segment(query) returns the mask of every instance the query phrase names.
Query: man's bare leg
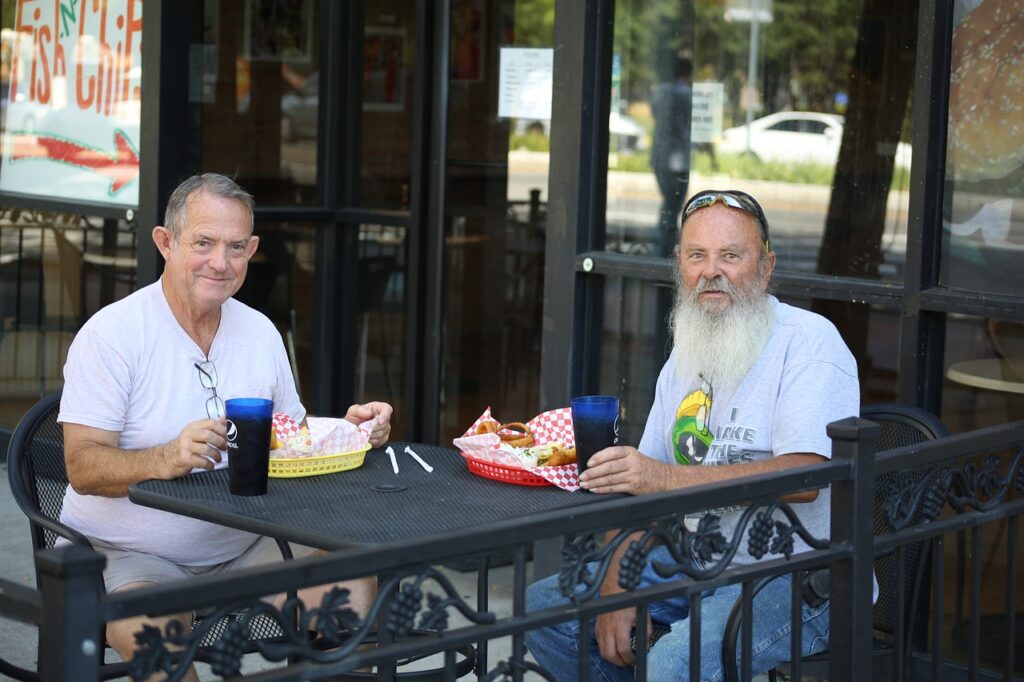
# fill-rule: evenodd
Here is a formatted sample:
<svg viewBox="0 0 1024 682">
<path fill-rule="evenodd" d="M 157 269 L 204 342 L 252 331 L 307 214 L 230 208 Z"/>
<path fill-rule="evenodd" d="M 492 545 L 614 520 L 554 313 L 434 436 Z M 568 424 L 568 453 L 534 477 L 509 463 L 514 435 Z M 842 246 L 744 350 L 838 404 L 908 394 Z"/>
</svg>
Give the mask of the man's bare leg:
<svg viewBox="0 0 1024 682">
<path fill-rule="evenodd" d="M 157 628 L 163 633 L 169 621 L 178 620 L 187 631 L 191 628 L 192 618 L 191 612 L 154 618 L 143 616 L 111 622 L 107 624 L 106 633 L 107 642 L 116 650 L 123 660 L 129 661 L 136 651 L 135 635 L 145 624 Z M 154 583 L 139 582 L 127 584 L 114 591 L 117 592 L 150 586 Z M 192 665 L 182 679 L 186 682 L 198 682 L 198 677 Z M 151 682 L 165 679 L 162 673 L 150 677 Z"/>
</svg>

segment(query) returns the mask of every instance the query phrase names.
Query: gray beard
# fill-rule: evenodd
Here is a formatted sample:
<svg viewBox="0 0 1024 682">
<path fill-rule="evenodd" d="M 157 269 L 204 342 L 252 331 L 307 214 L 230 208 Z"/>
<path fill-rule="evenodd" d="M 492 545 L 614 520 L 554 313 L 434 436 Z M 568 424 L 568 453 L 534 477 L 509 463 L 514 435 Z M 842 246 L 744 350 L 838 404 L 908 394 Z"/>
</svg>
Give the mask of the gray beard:
<svg viewBox="0 0 1024 682">
<path fill-rule="evenodd" d="M 717 277 L 716 286 L 732 294 L 733 300 L 726 310 L 719 312 L 705 311 L 697 301 L 697 294 L 710 284 L 702 281 L 694 291 L 687 291 L 681 286 L 677 288 L 677 298 L 672 317 L 672 329 L 676 354 L 676 369 L 682 380 L 701 378 L 712 385 L 716 393 L 735 389 L 754 365 L 763 350 L 774 322 L 774 311 L 769 296 L 763 292 L 737 291 Z"/>
</svg>

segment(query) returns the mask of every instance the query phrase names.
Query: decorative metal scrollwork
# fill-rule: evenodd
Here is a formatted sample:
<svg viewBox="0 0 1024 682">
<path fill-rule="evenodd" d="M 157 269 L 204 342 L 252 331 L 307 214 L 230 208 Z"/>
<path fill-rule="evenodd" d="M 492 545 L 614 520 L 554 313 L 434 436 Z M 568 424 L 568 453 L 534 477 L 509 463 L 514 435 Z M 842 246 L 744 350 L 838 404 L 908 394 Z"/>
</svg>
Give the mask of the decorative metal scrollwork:
<svg viewBox="0 0 1024 682">
<path fill-rule="evenodd" d="M 1000 473 L 1000 458 L 994 454 L 989 454 L 979 467 L 972 461 L 965 462 L 960 472 L 954 474 L 954 492 L 949 497 L 949 505 L 959 513 L 969 508 L 980 511 L 986 511 L 999 505 L 1015 485 L 1019 491 L 1024 484 L 1021 473 L 1024 466 L 1024 447 L 1017 451 L 1009 465 L 1005 477 Z"/>
<path fill-rule="evenodd" d="M 953 471 L 947 467 L 932 470 L 925 473 L 904 471 L 882 478 L 879 482 L 876 497 L 880 498 L 883 515 L 890 530 L 898 532 L 912 525 L 934 520 L 938 517 L 946 503 L 953 482 Z"/>
<path fill-rule="evenodd" d="M 734 529 L 733 539 L 726 538 L 721 529 L 721 516 L 706 512 L 691 531 L 680 518 L 658 519 L 648 526 L 622 529 L 603 546 L 598 548 L 594 534 L 566 538 L 563 545 L 559 583 L 562 594 L 577 603 L 591 599 L 596 595 L 617 549 L 629 538 L 634 537 L 624 551 L 619 564 L 619 586 L 627 590 L 637 589 L 652 548 L 658 544 L 665 545 L 674 562 L 655 561 L 653 567 L 660 577 L 668 578 L 681 573 L 696 580 L 705 580 L 715 577 L 725 570 L 733 558 L 746 531 L 750 527 L 747 543 L 749 554 L 759 559 L 769 553 L 791 557 L 797 536 L 814 549 L 828 548 L 828 541 L 814 537 L 805 527 L 791 506 L 783 502 L 750 506 L 744 510 Z M 786 520 L 776 518 L 777 511 L 784 516 Z"/>
<path fill-rule="evenodd" d="M 1013 488 L 1024 493 L 1024 447 L 1015 454 L 1004 476 L 1001 471 L 1000 458 L 992 453 L 979 465 L 972 461 L 965 462 L 959 471 L 949 467 L 942 467 L 922 473 L 908 471 L 889 476 L 880 484 L 878 494 L 883 501 L 882 506 L 885 519 L 892 531 L 901 531 L 910 526 L 935 521 L 947 504 L 959 514 L 969 509 L 984 511 L 997 507 Z"/>
<path fill-rule="evenodd" d="M 586 588 L 577 594 L 577 602 L 584 601 L 595 593 L 600 584 L 595 573 L 590 570 L 589 563 L 597 561 L 606 568 L 615 549 L 608 546 L 602 547 L 598 545 L 595 533 L 589 533 L 583 535 L 565 538 L 562 545 L 561 556 L 561 568 L 559 572 L 559 584 L 562 594 L 567 597 L 574 594 L 578 586 L 582 585 Z"/>
<path fill-rule="evenodd" d="M 418 571 L 392 576 L 381 587 L 364 622 L 350 606 L 349 590 L 336 587 L 324 595 L 320 605 L 307 611 L 304 603 L 298 598 L 288 599 L 279 609 L 266 602 L 255 599 L 221 606 L 188 632 L 177 619 L 168 623 L 164 631 L 148 625 L 135 635 L 137 649 L 129 667 L 132 679 L 145 679 L 156 672 L 165 673 L 170 682 L 180 680 L 188 671 L 204 638 L 224 618 L 231 619 L 211 648 L 209 658 L 213 672 L 220 677 L 238 676 L 247 645 L 254 644 L 265 660 L 278 661 L 293 658 L 323 663 L 335 663 L 350 655 L 373 634 L 372 626 L 381 610 L 387 607 L 386 628 L 396 641 L 408 636 L 420 616 L 419 628 L 440 632 L 448 628 L 447 608 L 454 607 L 468 620 L 477 624 L 492 624 L 497 619 L 493 613 L 475 611 L 464 601 L 449 580 L 434 568 L 426 567 Z M 275 622 L 283 634 L 276 639 L 251 641 L 250 623 L 257 617 L 267 617 Z M 425 609 L 423 586 L 426 580 L 432 580 L 440 586 L 445 596 L 427 592 Z"/>
</svg>

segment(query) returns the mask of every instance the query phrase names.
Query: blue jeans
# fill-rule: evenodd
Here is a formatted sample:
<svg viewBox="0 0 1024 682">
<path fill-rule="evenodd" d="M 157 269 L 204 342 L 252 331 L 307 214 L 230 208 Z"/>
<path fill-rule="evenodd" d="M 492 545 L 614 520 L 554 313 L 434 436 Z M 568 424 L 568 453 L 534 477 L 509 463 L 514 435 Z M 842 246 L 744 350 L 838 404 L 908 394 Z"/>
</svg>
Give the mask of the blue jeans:
<svg viewBox="0 0 1024 682">
<path fill-rule="evenodd" d="M 784 575 L 768 584 L 754 599 L 752 671 L 755 675 L 769 670 L 790 659 L 790 576 Z M 685 679 L 689 668 L 689 636 L 688 603 L 684 596 L 663 602 L 653 603 L 648 607 L 652 621 L 670 626 L 672 630 L 660 638 L 648 654 L 648 679 L 655 681 Z M 560 682 L 578 680 L 579 622 L 571 620 L 526 633 L 526 644 L 533 657 Z M 741 591 L 741 585 L 729 585 L 703 597 L 701 607 L 701 681 L 720 682 L 725 676 L 722 661 L 722 636 L 731 610 Z M 824 651 L 828 645 L 829 610 L 827 602 L 818 608 L 803 607 L 802 648 L 804 655 Z M 552 576 L 529 586 L 527 593 L 527 611 L 536 611 L 569 603 L 559 592 L 557 576 Z M 633 669 L 618 667 L 601 658 L 596 641 L 591 639 L 590 680 L 634 680 Z M 660 547 L 653 551 L 643 574 L 640 588 L 666 582 L 651 569 L 651 560 L 668 561 L 667 549 Z"/>
</svg>

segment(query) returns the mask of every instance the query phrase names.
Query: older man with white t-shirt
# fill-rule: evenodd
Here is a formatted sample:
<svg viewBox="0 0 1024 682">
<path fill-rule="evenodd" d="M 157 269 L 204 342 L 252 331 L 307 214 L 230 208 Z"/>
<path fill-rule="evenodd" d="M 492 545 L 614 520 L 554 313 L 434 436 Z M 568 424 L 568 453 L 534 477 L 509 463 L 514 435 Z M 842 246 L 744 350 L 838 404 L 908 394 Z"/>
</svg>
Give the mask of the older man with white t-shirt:
<svg viewBox="0 0 1024 682">
<path fill-rule="evenodd" d="M 581 487 L 596 493 L 644 494 L 683 488 L 811 464 L 831 457 L 831 443 L 825 425 L 859 413 L 859 390 L 855 361 L 834 326 L 821 316 L 783 303 L 766 293 L 776 257 L 770 249 L 767 221 L 758 202 L 744 192 L 711 190 L 694 194 L 683 209 L 678 258 L 679 278 L 673 320 L 674 348 L 659 376 L 653 403 L 639 447 L 616 446 L 594 454 L 581 478 Z M 656 634 L 648 655 L 648 679 L 656 680 L 686 678 L 690 660 L 688 604 L 684 596 L 650 604 L 647 632 Z M 785 575 L 769 583 L 754 599 L 752 664 L 754 674 L 768 670 L 790 657 L 790 575 Z M 635 607 L 599 615 L 592 627 L 591 677 L 597 680 L 633 680 Z M 569 621 L 527 633 L 527 646 L 538 662 L 560 681 L 578 679 L 579 621 Z M 741 586 L 729 585 L 701 599 L 701 680 L 720 681 L 724 676 L 720 644 L 728 617 Z M 828 595 L 810 594 L 801 615 L 803 653 L 819 652 L 828 646 Z M 829 489 L 793 496 L 801 520 L 812 536 L 829 537 Z M 555 575 L 532 585 L 527 594 L 528 610 L 539 610 L 566 603 Z M 602 596 L 620 592 L 617 566 L 629 543 L 622 543 L 601 587 Z M 664 546 L 650 554 L 640 587 L 667 581 L 651 568 L 655 561 L 670 561 Z M 742 509 L 720 509 L 722 534 L 730 538 Z M 734 564 L 756 562 L 743 545 L 732 559 Z M 795 538 L 795 552 L 809 549 L 801 539 Z"/>
<path fill-rule="evenodd" d="M 302 423 L 307 414 L 298 396 L 280 334 L 266 316 L 232 298 L 242 284 L 259 239 L 253 233 L 253 198 L 230 179 L 212 172 L 185 180 L 170 197 L 163 226 L 156 226 L 151 234 L 166 264 L 160 280 L 98 311 L 75 336 L 65 368 L 65 384 L 58 419 L 64 426 L 66 463 L 70 484 L 60 520 L 84 534 L 107 559 L 104 580 L 108 593 L 282 560 L 280 552 L 273 539 L 135 505 L 127 497 L 128 485 L 148 479 L 168 479 L 225 466 L 226 433 L 223 397 L 257 397 L 273 399 L 275 409 Z M 106 635 L 110 644 L 127 660 L 135 649 L 134 634 L 145 624 L 161 627 L 172 618 L 189 624 L 188 613 L 162 618 L 137 618 L 109 623 Z M 356 424 L 377 419 L 370 440 L 375 447 L 388 439 L 392 409 L 386 402 L 350 406 L 345 418 Z M 365 614 L 374 593 L 373 579 L 348 583 L 354 608 Z M 303 590 L 299 597 L 313 606 L 332 585 Z M 314 553 L 311 548 L 294 547 L 297 557 Z"/>
</svg>

